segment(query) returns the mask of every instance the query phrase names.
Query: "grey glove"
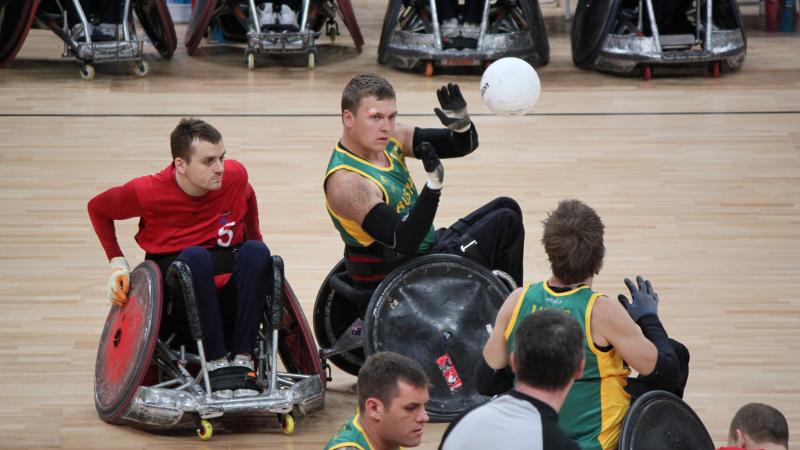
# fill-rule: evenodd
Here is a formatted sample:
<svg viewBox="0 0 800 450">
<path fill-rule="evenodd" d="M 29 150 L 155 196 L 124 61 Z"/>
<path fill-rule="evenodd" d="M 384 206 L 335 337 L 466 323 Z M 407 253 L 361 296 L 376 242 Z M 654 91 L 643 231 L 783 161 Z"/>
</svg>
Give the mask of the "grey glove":
<svg viewBox="0 0 800 450">
<path fill-rule="evenodd" d="M 657 311 L 659 299 L 657 293 L 655 293 L 650 282 L 639 275 L 636 278 L 638 286 L 637 288 L 630 279 L 625 278 L 624 282 L 631 293 L 631 301 L 623 294 L 618 294 L 618 299 L 630 316 L 636 322 L 641 318 L 648 315 L 653 315 L 657 316 Z"/>
<path fill-rule="evenodd" d="M 458 85 L 454 83 L 450 83 L 437 90 L 437 95 L 442 109 L 435 107 L 434 112 L 439 118 L 442 124 L 454 132 L 461 133 L 466 132 L 472 124 L 467 111 L 467 105 Z"/>
<path fill-rule="evenodd" d="M 415 154 L 422 162 L 428 177 L 427 185 L 430 189 L 439 190 L 443 187 L 444 170 L 439 158 L 433 146 L 428 142 L 422 142 L 414 150 Z"/>
</svg>

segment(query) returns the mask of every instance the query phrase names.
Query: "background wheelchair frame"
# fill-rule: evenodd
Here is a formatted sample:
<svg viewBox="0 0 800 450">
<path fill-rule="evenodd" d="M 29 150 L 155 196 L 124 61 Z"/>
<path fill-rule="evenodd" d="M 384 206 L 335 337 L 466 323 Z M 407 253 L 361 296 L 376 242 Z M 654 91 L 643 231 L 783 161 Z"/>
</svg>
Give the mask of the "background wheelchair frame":
<svg viewBox="0 0 800 450">
<path fill-rule="evenodd" d="M 494 60 L 512 56 L 524 59 L 534 66 L 545 65 L 549 62 L 549 44 L 539 3 L 534 0 L 500 0 L 493 3 L 489 0 L 483 0 L 484 6 L 479 35 L 476 42 L 470 44 L 469 40 L 459 38 L 448 44 L 444 42 L 441 35 L 437 9 L 435 0 L 389 0 L 383 23 L 378 52 L 378 63 L 405 69 L 421 69 L 425 76 L 432 76 L 437 66 L 487 66 Z"/>
<path fill-rule="evenodd" d="M 124 0 L 122 15 L 122 36 L 117 36 L 117 41 L 93 42 L 90 33 L 85 33 L 89 26 L 89 20 L 78 0 L 15 0 L 0 3 L 0 68 L 10 63 L 22 46 L 33 23 L 42 28 L 47 28 L 54 32 L 64 43 L 63 57 L 73 59 L 81 65 L 80 74 L 83 79 L 92 80 L 95 75 L 94 64 L 113 62 L 132 61 L 136 64 L 135 75 L 144 76 L 150 71 L 147 62 L 143 60 L 143 41 L 137 33 L 133 18 L 134 11 L 148 37 L 163 58 L 171 59 L 177 44 L 174 26 L 166 4 L 166 0 Z M 77 23 L 82 23 L 84 40 L 79 42 L 71 33 L 71 26 Z M 66 8 L 62 5 L 62 1 L 71 2 L 78 15 L 77 19 L 69 17 Z"/>
<path fill-rule="evenodd" d="M 122 307 L 112 307 L 101 337 L 95 368 L 95 406 L 100 417 L 106 422 L 118 424 L 137 424 L 158 428 L 172 428 L 186 421 L 187 416 L 193 418 L 198 436 L 203 440 L 209 440 L 213 430 L 209 419 L 227 414 L 276 414 L 285 434 L 294 431 L 295 416 L 307 414 L 324 408 L 325 377 L 304 315 L 290 286 L 284 281 L 282 259 L 274 256 L 274 286 L 261 325 L 253 354 L 258 383 L 265 391 L 257 396 L 228 399 L 212 398 L 202 341 L 202 329 L 196 304 L 191 273 L 184 263 L 177 261 L 170 266 L 164 286 L 175 295 L 182 295 L 186 304 L 190 332 L 198 350 L 197 354 L 188 353 L 185 342 L 175 347 L 175 333 L 165 340 L 159 339 L 159 328 L 162 311 L 162 280 L 158 266 L 150 261 L 142 262 L 131 274 L 131 290 L 128 303 Z M 287 372 L 278 372 L 278 354 Z"/>
<path fill-rule="evenodd" d="M 194 9 L 186 33 L 185 44 L 190 55 L 197 55 L 200 43 L 212 21 L 216 20 L 223 29 L 225 37 L 238 42 L 246 42 L 245 61 L 250 70 L 255 69 L 255 55 L 260 54 L 307 54 L 309 70 L 315 68 L 316 40 L 323 31 L 333 42 L 340 33 L 336 19 L 337 14 L 348 29 L 359 54 L 365 42 L 358 26 L 350 0 L 303 0 L 299 18 L 299 31 L 263 30 L 257 14 L 252 14 L 256 9 L 256 0 L 199 0 Z"/>
<path fill-rule="evenodd" d="M 450 421 L 467 409 L 488 399 L 478 394 L 471 377 L 477 358 L 482 358 L 481 348 L 488 337 L 498 310 L 515 284 L 509 275 L 499 271 L 492 271 L 465 257 L 446 254 L 433 254 L 415 258 L 399 266 L 372 288 L 354 287 L 342 259 L 329 273 L 318 292 L 314 307 L 314 328 L 323 365 L 327 366 L 327 360 L 348 373 L 356 375 L 366 356 L 379 351 L 394 351 L 410 357 L 420 363 L 430 379 L 430 401 L 426 409 L 433 420 Z"/>
</svg>

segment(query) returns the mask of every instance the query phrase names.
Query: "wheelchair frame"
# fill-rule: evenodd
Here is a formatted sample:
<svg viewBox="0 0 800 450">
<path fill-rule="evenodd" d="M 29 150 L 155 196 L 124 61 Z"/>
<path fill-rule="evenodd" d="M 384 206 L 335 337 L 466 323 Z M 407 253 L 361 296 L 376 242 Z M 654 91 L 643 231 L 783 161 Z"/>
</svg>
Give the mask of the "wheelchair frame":
<svg viewBox="0 0 800 450">
<path fill-rule="evenodd" d="M 410 11 L 416 7 L 401 0 L 390 0 L 387 9 L 383 24 L 379 49 L 378 62 L 403 69 L 411 69 L 423 65 L 424 76 L 433 76 L 436 67 L 449 66 L 480 66 L 487 67 L 492 61 L 505 57 L 518 57 L 527 61 L 533 65 L 546 65 L 549 61 L 549 46 L 540 9 L 534 12 L 527 0 L 512 7 L 510 21 L 517 29 L 509 29 L 504 32 L 491 32 L 489 25 L 489 17 L 492 12 L 491 0 L 483 0 L 483 11 L 476 48 L 445 48 L 441 35 L 436 0 L 427 0 L 430 17 L 428 25 L 420 18 L 418 11 L 413 18 Z M 517 20 L 525 21 L 528 28 L 519 28 Z M 425 0 L 418 0 L 420 9 Z M 539 31 L 538 35 L 534 37 L 534 31 Z"/>
<path fill-rule="evenodd" d="M 214 429 L 208 419 L 230 414 L 275 414 L 285 433 L 290 434 L 294 429 L 294 415 L 304 415 L 324 408 L 324 381 L 321 374 L 303 374 L 278 371 L 278 350 L 279 331 L 284 304 L 281 297 L 292 290 L 283 282 L 283 264 L 281 258 L 273 255 L 275 281 L 269 310 L 265 312 L 256 342 L 255 357 L 256 383 L 265 390 L 257 396 L 223 399 L 212 396 L 202 339 L 202 333 L 190 269 L 178 260 L 171 265 L 164 284 L 172 289 L 180 289 L 185 301 L 191 334 L 198 348 L 198 354 L 189 354 L 183 344 L 176 350 L 169 347 L 176 334 L 165 340 L 157 339 L 149 367 L 155 366 L 158 371 L 158 382 L 149 386 L 139 385 L 130 401 L 119 414 L 110 414 L 101 408 L 98 398 L 98 376 L 103 340 L 98 351 L 98 367 L 96 371 L 95 394 L 98 412 L 104 420 L 114 423 L 134 423 L 159 428 L 171 428 L 185 421 L 187 415 L 193 417 L 197 433 L 201 440 L 209 440 Z M 190 366 L 200 367 L 194 376 L 191 371 Z M 156 264 L 144 262 L 151 265 L 150 271 Z"/>
</svg>

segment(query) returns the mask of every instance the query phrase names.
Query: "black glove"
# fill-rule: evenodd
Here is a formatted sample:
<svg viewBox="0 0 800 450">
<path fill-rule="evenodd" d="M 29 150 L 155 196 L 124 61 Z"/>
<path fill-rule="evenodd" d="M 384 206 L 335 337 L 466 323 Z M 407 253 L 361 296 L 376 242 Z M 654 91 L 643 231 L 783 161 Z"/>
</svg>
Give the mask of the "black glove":
<svg viewBox="0 0 800 450">
<path fill-rule="evenodd" d="M 659 300 L 658 296 L 654 291 L 650 282 L 641 276 L 637 276 L 636 279 L 638 285 L 638 289 L 629 278 L 625 278 L 624 281 L 631 293 L 632 302 L 627 297 L 622 294 L 618 294 L 618 299 L 630 316 L 636 323 L 641 318 L 648 315 L 653 315 L 657 316 L 657 309 Z"/>
<path fill-rule="evenodd" d="M 443 187 L 444 170 L 439 158 L 433 146 L 427 142 L 421 142 L 414 150 L 415 154 L 422 162 L 428 177 L 427 185 L 430 189 L 439 190 Z"/>
<path fill-rule="evenodd" d="M 467 105 L 458 85 L 450 82 L 448 85 L 444 86 L 437 90 L 437 96 L 442 108 L 435 108 L 434 111 L 444 126 L 455 132 L 460 133 L 466 132 L 469 128 L 471 123 L 467 110 Z"/>
</svg>

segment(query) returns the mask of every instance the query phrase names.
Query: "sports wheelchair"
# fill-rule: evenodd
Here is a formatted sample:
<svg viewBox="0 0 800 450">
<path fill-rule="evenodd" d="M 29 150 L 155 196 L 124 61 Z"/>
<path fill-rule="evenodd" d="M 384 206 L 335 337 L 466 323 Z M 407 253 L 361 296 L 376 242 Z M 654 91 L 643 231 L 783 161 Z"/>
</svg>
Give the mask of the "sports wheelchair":
<svg viewBox="0 0 800 450">
<path fill-rule="evenodd" d="M 320 355 L 326 368 L 328 360 L 345 372 L 356 375 L 366 356 L 379 351 L 393 351 L 410 357 L 419 363 L 430 378 L 428 412 L 433 420 L 446 421 L 453 419 L 472 407 L 489 399 L 478 394 L 473 379 L 474 368 L 482 357 L 482 348 L 490 333 L 497 313 L 506 297 L 515 286 L 512 278 L 503 272 L 490 270 L 463 256 L 444 254 L 433 254 L 415 258 L 400 265 L 378 282 L 364 283 L 354 281 L 346 267 L 346 259 L 342 259 L 329 273 L 318 292 L 314 307 L 314 328 L 320 348 Z"/>
<path fill-rule="evenodd" d="M 494 60 L 511 56 L 520 58 L 535 66 L 544 65 L 549 62 L 549 44 L 539 3 L 535 0 L 484 0 L 483 14 L 477 39 L 458 37 L 447 40 L 442 37 L 435 0 L 390 0 L 384 18 L 378 52 L 378 62 L 403 69 L 422 69 L 425 76 L 433 76 L 436 67 L 455 66 L 487 66 Z"/>
<path fill-rule="evenodd" d="M 79 0 L 63 0 L 71 2 L 77 17 L 70 17 L 67 8 L 58 0 L 2 0 L 0 4 L 0 68 L 9 65 L 23 44 L 31 27 L 35 23 L 38 27 L 52 30 L 64 43 L 63 57 L 73 59 L 81 65 L 80 74 L 83 79 L 92 80 L 95 75 L 94 64 L 113 62 L 132 61 L 136 64 L 135 72 L 136 76 L 146 76 L 149 70 L 148 63 L 143 60 L 144 50 L 144 42 L 137 33 L 133 16 L 134 11 L 144 31 L 161 56 L 166 59 L 171 59 L 177 44 L 174 26 L 166 4 L 166 0 L 125 0 L 121 12 L 121 26 L 117 27 L 116 36 L 110 41 L 92 41 L 92 33 L 88 32 L 92 26 L 92 17 L 87 17 Z"/>
<path fill-rule="evenodd" d="M 303 312 L 290 286 L 283 276 L 283 263 L 280 257 L 273 256 L 274 282 L 253 352 L 257 383 L 263 391 L 257 396 L 223 399 L 212 396 L 202 341 L 202 329 L 197 308 L 191 273 L 187 265 L 179 261 L 171 263 L 163 284 L 159 267 L 152 261 L 143 262 L 131 272 L 131 287 L 128 301 L 123 307 L 112 306 L 99 343 L 95 371 L 95 406 L 101 419 L 112 424 L 131 424 L 160 429 L 170 429 L 193 420 L 199 439 L 209 440 L 213 430 L 209 419 L 231 415 L 259 416 L 275 414 L 285 434 L 294 431 L 295 418 L 322 409 L 324 405 L 325 373 Z M 160 330 L 162 316 L 169 313 L 174 297 L 183 296 L 191 338 L 187 341 L 177 337 L 179 333 Z M 285 370 L 280 372 L 278 362 L 279 355 Z"/>
<path fill-rule="evenodd" d="M 573 22 L 571 33 L 572 58 L 576 67 L 620 74 L 633 74 L 640 73 L 645 81 L 652 78 L 654 65 L 669 66 L 679 69 L 688 69 L 697 65 L 707 67 L 712 77 L 717 78 L 721 72 L 736 69 L 743 64 L 746 54 L 746 38 L 743 30 L 741 14 L 736 0 L 593 0 L 579 2 Z"/>
<path fill-rule="evenodd" d="M 341 18 L 349 31 L 359 54 L 364 44 L 364 40 L 357 22 L 350 0 L 302 0 L 300 17 L 298 26 L 262 23 L 258 11 L 259 6 L 265 3 L 260 1 L 258 6 L 255 0 L 198 0 L 192 13 L 186 33 L 185 42 L 188 53 L 193 56 L 198 54 L 198 48 L 203 37 L 207 35 L 211 24 L 221 30 L 223 39 L 246 43 L 245 58 L 249 70 L 255 69 L 255 55 L 260 54 L 307 54 L 309 70 L 315 68 L 316 40 L 323 31 L 333 42 L 340 33 L 337 16 Z"/>
<path fill-rule="evenodd" d="M 675 395 L 666 391 L 655 390 L 646 393 L 637 398 L 631 405 L 623 420 L 618 449 L 623 450 L 659 450 L 663 449 L 688 450 L 714 450 L 715 446 L 707 430 L 693 410 L 685 402 Z"/>
</svg>

